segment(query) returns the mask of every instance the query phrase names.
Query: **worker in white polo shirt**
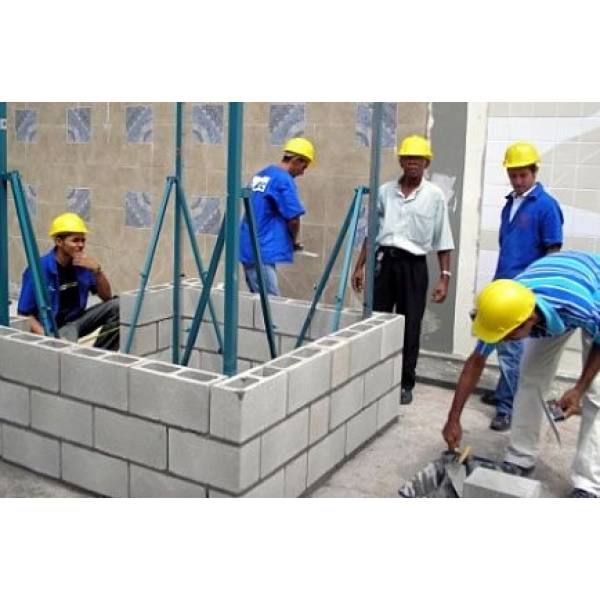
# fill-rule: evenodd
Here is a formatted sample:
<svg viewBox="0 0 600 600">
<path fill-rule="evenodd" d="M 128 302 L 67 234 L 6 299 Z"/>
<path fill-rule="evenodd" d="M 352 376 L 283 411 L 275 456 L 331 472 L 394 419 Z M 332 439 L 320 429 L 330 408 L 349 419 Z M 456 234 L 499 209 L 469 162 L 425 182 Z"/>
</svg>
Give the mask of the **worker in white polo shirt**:
<svg viewBox="0 0 600 600">
<path fill-rule="evenodd" d="M 420 341 L 421 324 L 425 309 L 429 281 L 426 254 L 437 251 L 440 274 L 431 296 L 433 302 L 440 303 L 446 299 L 450 275 L 450 257 L 454 246 L 445 199 L 442 190 L 425 178 L 425 172 L 433 158 L 429 140 L 417 135 L 412 135 L 403 140 L 398 150 L 399 162 L 403 172 L 401 178 L 383 184 L 379 189 L 377 203 L 379 218 L 379 228 L 376 240 L 376 259 L 373 308 L 377 311 L 398 313 L 405 316 L 405 326 L 400 404 L 412 403 Z M 352 278 L 353 287 L 357 292 L 363 290 L 366 255 L 366 243 L 365 239 Z"/>
</svg>

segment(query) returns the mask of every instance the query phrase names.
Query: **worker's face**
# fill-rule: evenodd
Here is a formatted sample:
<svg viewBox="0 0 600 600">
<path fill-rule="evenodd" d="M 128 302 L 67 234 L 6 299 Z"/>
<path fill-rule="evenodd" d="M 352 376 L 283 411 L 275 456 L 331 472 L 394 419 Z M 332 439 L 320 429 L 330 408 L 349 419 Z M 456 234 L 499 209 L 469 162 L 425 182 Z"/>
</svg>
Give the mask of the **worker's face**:
<svg viewBox="0 0 600 600">
<path fill-rule="evenodd" d="M 522 167 L 518 168 L 512 168 L 507 170 L 509 179 L 514 191 L 517 195 L 521 195 L 528 191 L 535 184 L 536 178 L 536 172 L 529 167 Z"/>
<path fill-rule="evenodd" d="M 307 169 L 310 163 L 308 159 L 298 156 L 294 156 L 290 161 L 290 166 L 288 172 L 292 177 L 297 177 L 303 175 L 305 170 Z"/>
<path fill-rule="evenodd" d="M 77 233 L 75 234 L 69 234 L 63 237 L 57 237 L 55 242 L 57 247 L 62 250 L 65 254 L 73 258 L 79 254 L 83 253 L 86 242 L 86 238 L 84 234 Z"/>
<path fill-rule="evenodd" d="M 422 178 L 426 169 L 429 165 L 429 160 L 423 157 L 415 156 L 404 156 L 399 158 L 400 165 L 405 175 L 410 178 Z"/>
<path fill-rule="evenodd" d="M 502 341 L 511 341 L 520 340 L 530 336 L 532 330 L 535 325 L 539 320 L 539 319 L 535 313 L 530 317 L 521 325 L 509 333 Z"/>
</svg>

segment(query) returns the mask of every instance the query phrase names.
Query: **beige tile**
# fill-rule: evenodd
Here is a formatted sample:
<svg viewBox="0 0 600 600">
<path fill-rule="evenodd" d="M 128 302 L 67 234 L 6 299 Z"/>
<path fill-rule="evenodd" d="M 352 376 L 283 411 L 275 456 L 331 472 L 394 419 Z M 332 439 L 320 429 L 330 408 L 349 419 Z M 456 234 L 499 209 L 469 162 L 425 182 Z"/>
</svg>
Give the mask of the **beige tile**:
<svg viewBox="0 0 600 600">
<path fill-rule="evenodd" d="M 574 205 L 579 208 L 600 213 L 600 190 L 575 190 L 574 192 Z M 599 236 L 600 238 L 600 231 Z"/>
<path fill-rule="evenodd" d="M 596 247 L 596 238 L 584 237 L 565 237 L 563 247 L 563 249 L 568 250 L 576 250 L 588 252 L 594 252 Z"/>
<path fill-rule="evenodd" d="M 503 102 L 489 102 L 488 105 L 488 117 L 505 117 L 509 116 L 509 112 L 510 108 L 509 103 Z"/>
<path fill-rule="evenodd" d="M 357 103 L 351 102 L 343 102 L 339 103 L 327 102 L 320 103 L 316 102 L 312 102 L 305 105 L 305 114 L 306 122 L 320 124 L 326 123 L 327 125 L 336 126 L 340 125 L 353 128 L 355 123 L 357 110 Z"/>
<path fill-rule="evenodd" d="M 577 188 L 582 189 L 592 189 L 596 190 L 600 189 L 600 166 L 591 166 L 581 165 L 577 167 Z"/>
<path fill-rule="evenodd" d="M 538 117 L 549 117 L 556 116 L 558 107 L 557 103 L 553 102 L 534 102 L 533 105 L 533 116 Z"/>
<path fill-rule="evenodd" d="M 534 103 L 530 102 L 518 102 L 516 103 L 510 103 L 510 116 L 514 117 L 533 116 Z"/>
<path fill-rule="evenodd" d="M 582 116 L 582 103 L 574 102 L 562 103 L 558 102 L 557 105 L 557 115 L 565 117 L 568 116 Z"/>
</svg>

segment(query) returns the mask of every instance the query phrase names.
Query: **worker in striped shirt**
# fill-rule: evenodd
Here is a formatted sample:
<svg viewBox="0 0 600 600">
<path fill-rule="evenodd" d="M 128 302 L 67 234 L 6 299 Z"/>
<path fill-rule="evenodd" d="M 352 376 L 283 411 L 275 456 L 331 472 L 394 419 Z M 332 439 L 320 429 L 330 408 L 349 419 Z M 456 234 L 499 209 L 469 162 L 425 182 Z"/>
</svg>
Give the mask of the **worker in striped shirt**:
<svg viewBox="0 0 600 600">
<path fill-rule="evenodd" d="M 464 405 L 477 384 L 488 356 L 499 341 L 527 339 L 521 365 L 521 374 L 516 394 L 511 434 L 503 465 L 504 470 L 520 475 L 527 475 L 533 471 L 538 453 L 539 434 L 544 411 L 543 402 L 557 370 L 560 358 L 569 338 L 577 328 L 581 330 L 583 351 L 582 372 L 575 385 L 562 396 L 559 403 L 567 418 L 581 411 L 581 422 L 575 457 L 571 469 L 572 490 L 570 497 L 600 497 L 600 378 L 595 377 L 600 369 L 600 254 L 566 251 L 549 255 L 534 262 L 513 280 L 499 279 L 486 286 L 478 296 L 474 313 L 473 332 L 479 339 L 475 350 L 467 360 L 460 376 L 443 434 L 450 450 L 454 450 L 460 444 L 462 433 L 460 418 Z"/>
</svg>

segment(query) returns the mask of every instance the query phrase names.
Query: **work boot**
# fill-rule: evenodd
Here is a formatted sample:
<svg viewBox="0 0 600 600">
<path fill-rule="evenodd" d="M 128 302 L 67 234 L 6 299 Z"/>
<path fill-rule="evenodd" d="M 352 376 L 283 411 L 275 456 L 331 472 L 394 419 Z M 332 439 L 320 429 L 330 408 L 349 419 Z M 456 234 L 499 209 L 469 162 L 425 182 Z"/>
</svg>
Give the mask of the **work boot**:
<svg viewBox="0 0 600 600">
<path fill-rule="evenodd" d="M 497 414 L 492 420 L 490 424 L 490 429 L 501 432 L 509 430 L 511 426 L 511 416 L 506 414 Z"/>
<path fill-rule="evenodd" d="M 411 403 L 413 399 L 413 397 L 412 390 L 404 388 L 402 388 L 401 391 L 400 400 L 400 404 L 403 405 L 407 405 Z"/>
<path fill-rule="evenodd" d="M 580 488 L 575 488 L 569 493 L 568 497 L 571 498 L 598 498 L 598 496 L 597 495 L 587 491 Z"/>
<path fill-rule="evenodd" d="M 482 394 L 480 398 L 482 403 L 493 406 L 496 406 L 496 403 L 495 392 L 489 390 Z"/>
<path fill-rule="evenodd" d="M 535 465 L 527 468 L 507 461 L 505 461 L 500 464 L 500 468 L 503 472 L 514 475 L 523 477 L 527 477 L 534 471 Z"/>
</svg>

